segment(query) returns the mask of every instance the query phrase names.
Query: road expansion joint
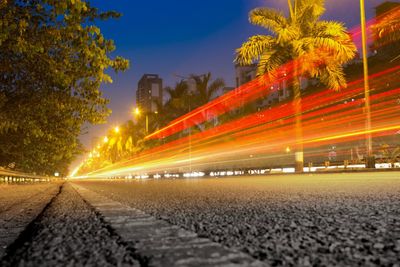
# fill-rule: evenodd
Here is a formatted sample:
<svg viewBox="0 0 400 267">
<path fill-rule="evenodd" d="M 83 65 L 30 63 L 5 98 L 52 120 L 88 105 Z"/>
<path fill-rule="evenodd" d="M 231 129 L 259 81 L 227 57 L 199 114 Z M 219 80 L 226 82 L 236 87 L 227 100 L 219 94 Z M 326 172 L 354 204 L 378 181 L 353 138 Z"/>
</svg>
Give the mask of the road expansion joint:
<svg viewBox="0 0 400 267">
<path fill-rule="evenodd" d="M 266 264 L 259 261 L 247 254 L 224 246 L 222 244 L 214 242 L 207 238 L 200 238 L 196 233 L 171 224 L 163 220 L 158 219 L 142 211 L 110 199 L 76 184 L 71 184 L 86 202 L 91 205 L 116 234 L 118 234 L 122 239 L 131 249 L 139 260 L 142 265 L 155 266 L 266 266 Z"/>
</svg>

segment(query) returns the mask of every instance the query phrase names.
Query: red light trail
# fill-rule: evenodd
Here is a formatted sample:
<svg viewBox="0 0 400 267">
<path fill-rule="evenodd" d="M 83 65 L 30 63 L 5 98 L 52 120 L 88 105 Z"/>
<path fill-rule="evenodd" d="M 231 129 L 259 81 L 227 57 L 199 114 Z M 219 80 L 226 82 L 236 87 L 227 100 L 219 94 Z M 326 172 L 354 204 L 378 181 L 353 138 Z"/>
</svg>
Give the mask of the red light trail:
<svg viewBox="0 0 400 267">
<path fill-rule="evenodd" d="M 269 158 L 273 163 L 290 164 L 292 159 L 289 153 L 284 150 L 288 147 L 292 150 L 298 142 L 295 138 L 295 118 L 293 102 L 288 103 L 258 112 L 226 123 L 208 130 L 167 143 L 146 151 L 131 159 L 89 174 L 89 176 L 108 176 L 147 173 L 157 173 L 165 171 L 173 171 L 178 172 L 193 170 L 197 171 L 248 166 L 263 164 L 268 165 Z M 325 146 L 333 144 L 342 144 L 346 150 L 346 143 L 361 141 L 366 135 L 362 79 L 349 83 L 348 89 L 338 92 L 326 90 L 305 96 L 302 100 L 303 144 L 306 154 L 306 158 L 310 156 L 319 157 L 327 151 Z M 372 128 L 370 132 L 373 137 L 393 135 L 400 129 L 400 83 L 398 78 L 400 74 L 400 65 L 370 76 L 372 92 L 371 97 Z M 397 84 L 397 88 L 386 90 L 388 84 Z M 341 151 L 342 154 L 350 153 Z"/>
<path fill-rule="evenodd" d="M 341 146 L 338 155 L 353 157 L 353 148 L 357 151 L 365 149 L 364 139 L 368 132 L 373 138 L 384 136 L 393 136 L 400 131 L 400 65 L 369 75 L 372 128 L 367 132 L 365 124 L 364 97 L 363 78 L 349 82 L 346 89 L 338 92 L 327 90 L 308 94 L 302 97 L 301 114 L 295 113 L 295 105 L 292 100 L 228 122 L 194 134 L 190 134 L 190 128 L 235 110 L 258 99 L 266 97 L 280 89 L 276 85 L 292 78 L 294 66 L 301 65 L 305 57 L 313 57 L 315 65 L 324 64 L 318 60 L 320 53 L 328 53 L 322 49 L 281 66 L 272 77 L 267 74 L 263 77 L 252 81 L 176 119 L 163 128 L 147 136 L 146 139 L 162 139 L 178 133 L 187 135 L 178 139 L 145 151 L 132 158 L 95 171 L 86 175 L 89 177 L 131 175 L 139 175 L 145 173 L 184 172 L 244 168 L 254 166 L 261 167 L 279 165 L 293 165 L 293 152 L 299 144 L 304 148 L 306 161 L 321 161 L 327 154 L 327 146 Z M 302 140 L 296 140 L 296 118 L 301 115 L 303 133 Z M 361 31 L 357 28 L 351 31 L 354 38 Z M 366 23 L 369 29 L 375 24 L 374 19 Z"/>
</svg>

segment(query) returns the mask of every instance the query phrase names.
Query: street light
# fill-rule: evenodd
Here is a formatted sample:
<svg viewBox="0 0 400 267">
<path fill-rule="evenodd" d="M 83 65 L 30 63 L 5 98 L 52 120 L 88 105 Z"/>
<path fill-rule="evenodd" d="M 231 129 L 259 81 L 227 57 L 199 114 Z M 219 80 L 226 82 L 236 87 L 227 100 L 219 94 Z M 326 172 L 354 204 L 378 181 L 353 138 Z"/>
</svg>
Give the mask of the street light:
<svg viewBox="0 0 400 267">
<path fill-rule="evenodd" d="M 117 133 L 119 133 L 120 130 L 118 126 L 114 128 L 114 132 Z"/>
<path fill-rule="evenodd" d="M 365 5 L 364 0 L 360 0 L 360 13 L 361 21 L 362 43 L 363 66 L 364 76 L 364 87 L 365 101 L 366 123 L 366 145 L 367 149 L 366 164 L 366 168 L 375 168 L 375 161 L 374 157 L 372 153 L 372 140 L 370 130 L 371 132 L 371 125 L 370 102 L 370 94 L 368 74 L 368 70 L 367 47 L 366 26 L 365 9 Z"/>
<path fill-rule="evenodd" d="M 137 106 L 134 110 L 134 114 L 136 115 L 140 115 L 140 111 L 138 107 Z"/>
<path fill-rule="evenodd" d="M 149 114 L 145 113 L 145 127 L 146 135 L 148 134 L 149 128 L 149 120 L 148 115 Z M 139 108 L 137 106 L 134 110 L 134 115 L 139 116 L 140 116 L 141 112 Z"/>
<path fill-rule="evenodd" d="M 103 140 L 104 143 L 108 143 L 109 140 L 107 136 L 105 136 Z"/>
</svg>

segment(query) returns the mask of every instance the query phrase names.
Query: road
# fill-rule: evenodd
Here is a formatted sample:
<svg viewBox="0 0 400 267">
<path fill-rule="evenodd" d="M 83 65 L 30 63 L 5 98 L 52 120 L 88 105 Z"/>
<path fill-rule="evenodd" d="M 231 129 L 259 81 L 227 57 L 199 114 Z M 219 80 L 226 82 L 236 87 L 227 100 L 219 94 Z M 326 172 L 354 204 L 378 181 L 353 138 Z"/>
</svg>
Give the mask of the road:
<svg viewBox="0 0 400 267">
<path fill-rule="evenodd" d="M 400 172 L 291 175 L 281 175 L 252 177 L 144 180 L 97 180 L 75 181 L 65 183 L 58 194 L 31 225 L 34 230 L 24 235 L 21 247 L 13 245 L 1 262 L 3 266 L 21 265 L 36 266 L 45 262 L 51 265 L 84 264 L 151 266 L 307 266 L 315 265 L 366 266 L 399 266 L 400 259 Z M 1 201 L 0 210 L 4 207 Z"/>
</svg>

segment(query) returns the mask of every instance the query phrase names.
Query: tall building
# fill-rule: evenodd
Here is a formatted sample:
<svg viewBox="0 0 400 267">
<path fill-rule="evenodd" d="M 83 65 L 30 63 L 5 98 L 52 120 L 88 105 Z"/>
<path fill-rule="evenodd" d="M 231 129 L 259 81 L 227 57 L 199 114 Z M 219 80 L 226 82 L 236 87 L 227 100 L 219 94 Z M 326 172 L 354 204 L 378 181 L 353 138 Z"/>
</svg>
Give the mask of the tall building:
<svg viewBox="0 0 400 267">
<path fill-rule="evenodd" d="M 149 113 L 158 111 L 157 106 L 155 102 L 158 101 L 162 103 L 163 99 L 163 90 L 162 79 L 156 74 L 144 74 L 138 83 L 138 87 L 136 93 L 136 102 L 138 107 L 141 111 L 145 113 Z"/>
<path fill-rule="evenodd" d="M 242 66 L 237 64 L 235 65 L 236 83 L 236 87 L 238 87 L 256 78 L 256 72 L 257 66 L 258 65 L 254 64 L 247 66 Z"/>
</svg>

